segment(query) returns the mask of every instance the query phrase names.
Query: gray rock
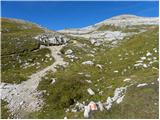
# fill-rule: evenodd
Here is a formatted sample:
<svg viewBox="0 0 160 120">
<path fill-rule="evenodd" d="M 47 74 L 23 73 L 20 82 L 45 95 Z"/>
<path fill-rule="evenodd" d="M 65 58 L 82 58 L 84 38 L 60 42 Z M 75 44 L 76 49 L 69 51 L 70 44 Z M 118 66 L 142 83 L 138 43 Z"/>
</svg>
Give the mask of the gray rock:
<svg viewBox="0 0 160 120">
<path fill-rule="evenodd" d="M 88 88 L 87 91 L 90 95 L 95 95 L 94 91 L 90 88 Z"/>
<path fill-rule="evenodd" d="M 95 66 L 99 68 L 102 69 L 102 65 L 98 64 Z"/>
<path fill-rule="evenodd" d="M 141 83 L 143 84 L 138 84 L 137 87 L 142 87 L 148 85 L 147 83 Z"/>
<path fill-rule="evenodd" d="M 61 45 L 66 43 L 69 39 L 70 38 L 68 38 L 64 35 L 57 32 L 46 31 L 46 33 L 41 34 L 35 37 L 34 38 L 41 41 L 42 42 L 47 45 Z"/>
<path fill-rule="evenodd" d="M 91 61 L 85 61 L 81 63 L 84 65 L 91 65 L 95 64 Z"/>
<path fill-rule="evenodd" d="M 89 118 L 90 116 L 90 111 L 91 111 L 89 106 L 85 106 L 84 114 L 84 118 Z"/>
<path fill-rule="evenodd" d="M 20 105 L 20 106 L 24 104 L 24 101 L 21 101 L 19 105 Z"/>
<path fill-rule="evenodd" d="M 104 109 L 103 105 L 100 101 L 98 102 L 97 103 L 98 107 L 100 110 L 101 111 L 105 110 Z"/>
<path fill-rule="evenodd" d="M 92 83 L 92 81 L 90 80 L 84 80 L 88 83 Z"/>
<path fill-rule="evenodd" d="M 51 78 L 52 82 L 50 83 L 53 84 L 57 81 L 56 80 L 55 78 Z"/>
<path fill-rule="evenodd" d="M 69 55 L 73 53 L 74 52 L 70 49 L 69 48 L 66 52 L 65 50 L 65 55 Z"/>
</svg>

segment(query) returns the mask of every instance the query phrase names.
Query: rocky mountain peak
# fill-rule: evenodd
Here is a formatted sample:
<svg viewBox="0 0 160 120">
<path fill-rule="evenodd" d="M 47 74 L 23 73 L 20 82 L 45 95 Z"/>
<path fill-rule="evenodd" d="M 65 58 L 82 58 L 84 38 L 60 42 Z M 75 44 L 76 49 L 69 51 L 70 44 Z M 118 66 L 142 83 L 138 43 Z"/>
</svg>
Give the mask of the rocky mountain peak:
<svg viewBox="0 0 160 120">
<path fill-rule="evenodd" d="M 134 19 L 143 18 L 135 15 L 127 14 L 122 14 L 124 15 L 120 15 L 110 18 L 110 20 L 116 20 L 129 19 Z"/>
</svg>

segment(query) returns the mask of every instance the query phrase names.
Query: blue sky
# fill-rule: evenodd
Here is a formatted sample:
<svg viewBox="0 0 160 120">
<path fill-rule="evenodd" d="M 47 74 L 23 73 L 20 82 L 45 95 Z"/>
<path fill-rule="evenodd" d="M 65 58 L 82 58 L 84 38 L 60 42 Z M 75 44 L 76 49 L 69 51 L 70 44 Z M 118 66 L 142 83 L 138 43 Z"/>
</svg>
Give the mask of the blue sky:
<svg viewBox="0 0 160 120">
<path fill-rule="evenodd" d="M 83 27 L 94 24 L 101 21 L 111 17 L 114 16 L 124 14 L 132 14 L 140 16 L 157 17 L 158 15 L 158 1 L 146 2 L 143 1 L 139 2 L 125 2 L 120 1 L 104 2 L 100 2 L 96 1 L 92 2 L 81 1 L 81 2 L 76 1 L 68 2 L 63 1 L 59 2 L 51 1 L 46 2 L 42 1 L 27 2 L 23 1 L 19 2 L 13 1 L 5 1 L 1 2 L 2 11 L 1 16 L 4 17 L 15 18 L 27 20 L 41 25 L 50 29 L 57 30 L 63 29 L 66 28 L 78 28 Z"/>
</svg>

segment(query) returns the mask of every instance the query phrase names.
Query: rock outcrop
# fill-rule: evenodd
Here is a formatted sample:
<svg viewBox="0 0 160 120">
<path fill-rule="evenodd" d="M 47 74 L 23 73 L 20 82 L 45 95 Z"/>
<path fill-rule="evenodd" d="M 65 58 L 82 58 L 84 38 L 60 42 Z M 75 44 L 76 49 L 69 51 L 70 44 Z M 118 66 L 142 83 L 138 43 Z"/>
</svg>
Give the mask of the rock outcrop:
<svg viewBox="0 0 160 120">
<path fill-rule="evenodd" d="M 61 45 L 66 43 L 69 39 L 69 38 L 62 34 L 57 32 L 51 31 L 44 31 L 46 32 L 35 37 L 34 38 L 41 41 L 42 43 L 49 46 L 52 45 Z"/>
</svg>

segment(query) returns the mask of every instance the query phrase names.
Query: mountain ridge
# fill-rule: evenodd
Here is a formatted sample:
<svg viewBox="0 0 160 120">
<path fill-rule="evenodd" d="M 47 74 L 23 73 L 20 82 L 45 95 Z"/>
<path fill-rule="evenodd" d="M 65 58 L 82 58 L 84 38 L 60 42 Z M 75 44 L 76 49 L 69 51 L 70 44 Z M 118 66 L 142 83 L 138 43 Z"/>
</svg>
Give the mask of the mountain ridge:
<svg viewBox="0 0 160 120">
<path fill-rule="evenodd" d="M 129 19 L 133 20 L 131 19 L 135 20 L 139 19 L 141 20 L 145 19 L 144 20 L 146 19 L 146 21 L 145 20 L 144 23 L 140 23 L 142 24 L 146 24 L 145 23 L 147 21 L 148 19 L 149 21 L 149 22 L 153 20 L 153 24 L 158 24 L 158 22 L 159 18 L 157 17 L 143 17 L 134 15 L 126 14 L 122 14 L 124 15 L 120 15 L 114 16 L 110 18 L 104 20 L 93 25 L 85 26 L 87 27 L 77 28 L 71 28 L 62 30 L 58 30 L 58 31 L 63 33 L 67 33 L 72 32 L 70 33 L 74 32 L 73 33 L 76 31 L 81 31 L 81 30 L 89 32 L 94 31 L 98 27 L 104 24 L 114 25 L 116 24 L 111 22 L 116 20 L 117 23 L 117 20 L 123 20 L 124 17 L 126 20 L 131 20 Z"/>
</svg>

